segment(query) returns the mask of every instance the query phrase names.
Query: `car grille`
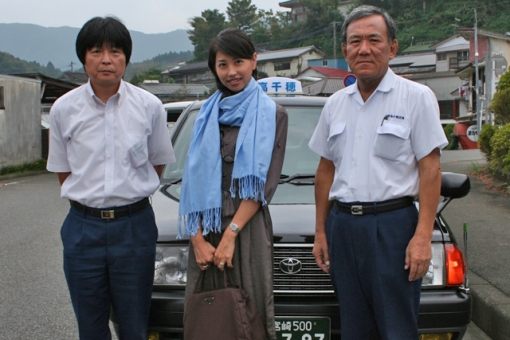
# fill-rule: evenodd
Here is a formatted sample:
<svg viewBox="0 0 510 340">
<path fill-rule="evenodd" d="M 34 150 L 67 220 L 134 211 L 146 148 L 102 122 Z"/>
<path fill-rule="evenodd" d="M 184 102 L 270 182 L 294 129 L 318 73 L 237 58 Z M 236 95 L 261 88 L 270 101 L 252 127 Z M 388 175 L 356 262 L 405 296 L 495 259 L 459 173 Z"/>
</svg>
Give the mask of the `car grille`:
<svg viewBox="0 0 510 340">
<path fill-rule="evenodd" d="M 317 266 L 312 252 L 313 244 L 274 244 L 274 294 L 334 294 L 329 274 L 325 273 Z"/>
</svg>

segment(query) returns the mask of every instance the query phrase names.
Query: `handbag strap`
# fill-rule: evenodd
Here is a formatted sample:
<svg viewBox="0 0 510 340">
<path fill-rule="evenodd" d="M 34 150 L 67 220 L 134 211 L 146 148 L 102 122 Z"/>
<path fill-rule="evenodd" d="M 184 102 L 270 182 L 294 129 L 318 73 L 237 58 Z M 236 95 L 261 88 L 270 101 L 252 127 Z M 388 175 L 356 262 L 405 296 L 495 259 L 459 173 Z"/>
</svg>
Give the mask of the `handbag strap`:
<svg viewBox="0 0 510 340">
<path fill-rule="evenodd" d="M 204 284 L 206 272 L 210 270 L 219 270 L 217 267 L 213 266 L 213 268 L 208 270 L 201 270 L 201 271 L 195 285 L 193 293 L 196 294 L 201 292 L 204 291 Z M 227 267 L 223 270 L 223 288 L 233 287 L 238 288 L 239 286 L 235 284 L 235 282 L 233 279 L 231 271 L 232 270 Z"/>
</svg>

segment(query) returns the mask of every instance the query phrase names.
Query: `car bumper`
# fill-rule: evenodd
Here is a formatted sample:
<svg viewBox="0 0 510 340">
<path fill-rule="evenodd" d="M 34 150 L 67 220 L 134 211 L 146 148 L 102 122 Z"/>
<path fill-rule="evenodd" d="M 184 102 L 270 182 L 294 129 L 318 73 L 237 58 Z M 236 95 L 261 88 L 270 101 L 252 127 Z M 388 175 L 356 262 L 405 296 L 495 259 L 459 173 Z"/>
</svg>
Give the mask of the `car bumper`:
<svg viewBox="0 0 510 340">
<path fill-rule="evenodd" d="M 452 340 L 459 339 L 463 336 L 470 321 L 471 315 L 471 296 L 457 289 L 453 288 L 440 290 L 423 290 L 421 294 L 420 311 L 418 325 L 420 334 L 431 334 L 452 333 Z M 337 300 L 334 296 L 275 296 L 275 312 L 277 316 L 314 316 L 329 317 L 331 321 L 331 331 L 332 339 L 339 338 L 340 330 L 340 318 Z M 182 335 L 184 303 L 184 290 L 153 292 L 149 324 L 149 332 L 167 333 L 163 338 L 179 339 Z M 112 321 L 116 327 L 116 318 L 112 314 Z"/>
</svg>

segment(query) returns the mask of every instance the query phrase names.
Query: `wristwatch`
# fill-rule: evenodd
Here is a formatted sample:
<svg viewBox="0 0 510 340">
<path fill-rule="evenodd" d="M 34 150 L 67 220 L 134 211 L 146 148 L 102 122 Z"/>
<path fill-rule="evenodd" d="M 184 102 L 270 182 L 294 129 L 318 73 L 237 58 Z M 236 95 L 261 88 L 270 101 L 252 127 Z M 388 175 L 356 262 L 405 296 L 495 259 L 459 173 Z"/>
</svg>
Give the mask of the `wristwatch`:
<svg viewBox="0 0 510 340">
<path fill-rule="evenodd" d="M 236 224 L 232 222 L 231 222 L 229 226 L 232 231 L 237 234 L 238 232 L 239 234 L 240 230 L 237 224 Z"/>
</svg>

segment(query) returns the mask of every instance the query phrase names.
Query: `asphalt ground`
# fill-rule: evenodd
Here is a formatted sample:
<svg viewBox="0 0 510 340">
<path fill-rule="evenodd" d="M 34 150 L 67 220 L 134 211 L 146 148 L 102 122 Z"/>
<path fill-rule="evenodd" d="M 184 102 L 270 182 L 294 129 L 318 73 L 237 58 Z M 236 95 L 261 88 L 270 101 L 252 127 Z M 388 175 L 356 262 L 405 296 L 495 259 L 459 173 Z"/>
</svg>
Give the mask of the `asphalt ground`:
<svg viewBox="0 0 510 340">
<path fill-rule="evenodd" d="M 443 151 L 441 163 L 443 171 L 463 173 L 470 175 L 471 185 L 471 192 L 465 197 L 451 202 L 451 207 L 456 209 L 445 208 L 443 215 L 456 237 L 460 247 L 464 252 L 468 264 L 468 283 L 473 299 L 472 321 L 493 340 L 510 340 L 510 262 L 508 257 L 510 241 L 510 198 L 508 194 L 508 183 L 496 180 L 489 183 L 492 188 L 488 187 L 487 183 L 478 179 L 474 172 L 486 166 L 486 162 L 479 150 L 461 150 L 459 151 Z M 467 249 L 463 243 L 463 223 L 467 223 L 468 236 Z"/>
<path fill-rule="evenodd" d="M 443 215 L 455 234 L 460 247 L 465 251 L 462 239 L 462 223 L 468 223 L 468 269 L 469 286 L 473 299 L 473 308 L 472 321 L 463 340 L 510 340 L 510 261 L 508 261 L 508 245 L 510 245 L 510 198 L 505 194 L 488 189 L 484 183 L 471 174 L 477 170 L 484 167 L 486 163 L 482 154 L 477 150 L 461 150 L 459 151 L 443 151 L 441 163 L 443 171 L 463 173 L 470 175 L 471 183 L 471 193 L 467 196 L 451 203 L 452 208 L 456 205 L 462 209 L 452 209 L 446 208 Z M 45 171 L 0 176 L 0 186 L 6 179 L 19 178 L 45 173 Z M 505 184 L 501 182 L 496 182 L 495 186 L 501 188 Z"/>
</svg>

